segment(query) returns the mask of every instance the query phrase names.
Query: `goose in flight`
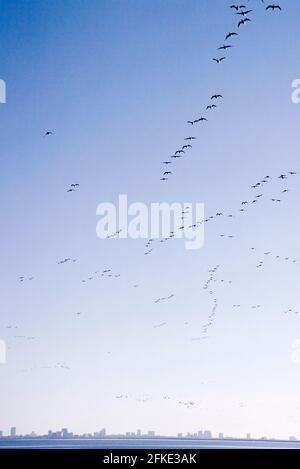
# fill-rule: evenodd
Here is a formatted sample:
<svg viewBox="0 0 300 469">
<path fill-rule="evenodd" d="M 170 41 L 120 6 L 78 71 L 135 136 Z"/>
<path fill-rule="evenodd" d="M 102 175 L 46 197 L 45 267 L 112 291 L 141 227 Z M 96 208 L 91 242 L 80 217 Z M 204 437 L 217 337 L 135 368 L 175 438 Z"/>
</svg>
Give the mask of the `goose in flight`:
<svg viewBox="0 0 300 469">
<path fill-rule="evenodd" d="M 236 13 L 239 15 L 245 16 L 251 12 L 253 11 L 251 10 L 244 11 L 245 10 Z"/>
<path fill-rule="evenodd" d="M 247 22 L 248 22 L 252 21 L 248 18 L 243 18 L 245 19 L 240 20 L 238 24 L 238 28 L 242 25 L 243 25 Z"/>
<path fill-rule="evenodd" d="M 242 9 L 247 7 L 244 5 L 231 5 L 230 7 L 231 9 L 235 9 L 237 11 L 241 9 Z"/>
<path fill-rule="evenodd" d="M 198 119 L 194 121 L 197 122 L 197 123 L 203 121 L 207 121 L 207 119 L 203 117 L 201 117 Z"/>
<path fill-rule="evenodd" d="M 206 108 L 206 110 L 210 110 L 217 107 L 215 104 L 211 104 L 213 105 L 208 105 Z"/>
<path fill-rule="evenodd" d="M 214 99 L 224 98 L 223 97 L 221 94 L 216 94 L 211 96 L 211 100 Z"/>
<path fill-rule="evenodd" d="M 234 32 L 230 32 L 226 35 L 225 40 L 225 41 L 231 37 L 234 36 L 238 35 L 238 33 Z"/>
<path fill-rule="evenodd" d="M 192 136 L 188 137 L 187 137 L 183 140 L 191 140 L 189 141 L 196 139 L 196 137 Z"/>
<path fill-rule="evenodd" d="M 223 45 L 216 50 L 228 50 L 226 49 L 231 48 L 234 46 L 230 45 Z"/>
<path fill-rule="evenodd" d="M 274 12 L 276 8 L 277 9 L 281 11 L 283 9 L 279 6 L 281 5 L 277 5 L 273 4 L 272 5 L 268 5 L 266 8 L 266 10 L 272 9 Z"/>
<path fill-rule="evenodd" d="M 54 134 L 54 132 L 52 131 L 46 131 L 44 135 L 44 137 L 49 136 Z"/>
<path fill-rule="evenodd" d="M 217 64 L 222 63 L 220 62 L 226 59 L 226 57 L 222 57 L 219 59 L 215 58 L 211 59 L 217 63 Z"/>
</svg>

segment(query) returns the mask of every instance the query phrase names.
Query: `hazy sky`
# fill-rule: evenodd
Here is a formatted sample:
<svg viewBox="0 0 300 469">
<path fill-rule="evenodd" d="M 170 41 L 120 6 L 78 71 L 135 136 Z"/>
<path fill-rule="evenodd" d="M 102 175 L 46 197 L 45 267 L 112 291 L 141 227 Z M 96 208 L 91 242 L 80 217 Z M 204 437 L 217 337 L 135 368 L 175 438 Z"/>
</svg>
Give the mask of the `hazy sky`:
<svg viewBox="0 0 300 469">
<path fill-rule="evenodd" d="M 0 365 L 0 429 L 6 432 L 14 424 L 19 432 L 45 432 L 66 426 L 76 432 L 94 432 L 106 426 L 108 433 L 152 429 L 165 434 L 209 429 L 214 433 L 300 437 L 300 364 L 292 360 L 293 342 L 300 337 L 300 315 L 285 310 L 299 311 L 300 230 L 299 215 L 299 173 L 281 182 L 279 174 L 299 170 L 299 126 L 300 106 L 291 103 L 292 80 L 299 78 L 299 1 L 281 0 L 282 12 L 266 12 L 260 0 L 249 0 L 251 22 L 239 28 L 239 35 L 227 43 L 234 45 L 221 65 L 212 62 L 228 31 L 237 31 L 238 18 L 225 0 L 43 0 L 0 1 L 0 76 L 7 84 L 7 104 L 0 104 L 1 172 L 1 255 L 0 338 L 7 343 L 7 365 Z M 207 217 L 219 211 L 236 216 L 231 219 L 223 216 L 206 225 L 203 250 L 186 251 L 183 241 L 156 242 L 152 255 L 144 256 L 145 240 L 100 240 L 96 235 L 96 206 L 102 202 L 117 202 L 118 194 L 127 194 L 129 202 L 204 202 Z M 187 156 L 173 164 L 174 173 L 167 182 L 160 181 L 163 162 L 181 146 L 187 134 L 199 137 Z M 215 319 L 205 340 L 191 340 L 203 336 L 202 331 L 217 298 Z M 95 275 L 93 280 L 82 283 L 91 273 L 110 268 L 121 278 L 105 278 Z M 213 284 L 214 295 L 203 289 L 211 268 L 220 265 Z M 214 92 L 224 96 L 214 111 L 204 111 Z M 261 192 L 264 196 L 244 213 L 239 212 L 242 201 L 250 201 Z M 185 121 L 205 115 L 209 121 L 192 128 Z M 273 180 L 256 190 L 250 187 L 269 174 Z M 174 293 L 174 299 L 156 304 L 154 300 Z M 75 193 L 66 193 L 71 183 L 81 183 Z M 77 262 L 58 265 L 59 259 L 77 258 Z M 178 403 L 195 400 L 193 409 Z M 45 130 L 54 130 L 54 135 L 44 138 Z M 271 202 L 271 198 L 283 199 L 280 203 Z M 129 399 L 115 399 L 123 393 Z M 263 268 L 255 268 L 262 259 Z M 19 335 L 36 339 L 15 338 Z"/>
</svg>

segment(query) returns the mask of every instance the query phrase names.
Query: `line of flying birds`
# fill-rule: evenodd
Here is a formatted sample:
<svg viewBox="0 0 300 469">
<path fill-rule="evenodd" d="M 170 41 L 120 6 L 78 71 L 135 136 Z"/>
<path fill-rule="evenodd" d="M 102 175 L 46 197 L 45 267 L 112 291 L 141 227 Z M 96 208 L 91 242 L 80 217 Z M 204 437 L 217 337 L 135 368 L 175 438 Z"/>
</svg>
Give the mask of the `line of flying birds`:
<svg viewBox="0 0 300 469">
<path fill-rule="evenodd" d="M 198 137 L 193 136 L 189 136 L 184 139 L 185 143 L 170 156 L 167 160 L 163 161 L 163 165 L 168 165 L 172 164 L 171 159 L 176 159 L 183 158 L 187 151 L 188 150 L 193 148 L 191 142 Z M 253 11 L 250 9 L 247 10 L 245 5 L 238 5 L 231 5 L 230 8 L 236 10 L 236 14 L 241 17 L 237 25 L 238 30 L 242 26 L 251 21 L 251 19 L 247 16 Z M 224 51 L 224 52 L 233 47 L 233 45 L 225 43 L 227 40 L 233 38 L 239 34 L 239 33 L 235 31 L 231 31 L 226 34 L 225 39 L 223 44 L 216 49 L 219 51 Z M 217 94 L 212 95 L 210 99 L 211 103 L 206 105 L 206 111 L 210 111 L 217 107 L 217 105 L 211 102 L 223 98 L 222 94 L 217 93 Z M 195 119 L 191 119 L 186 122 L 193 127 L 197 124 L 202 123 L 208 121 L 207 117 L 202 116 Z M 173 174 L 173 170 L 165 169 L 162 174 L 161 181 L 168 181 L 170 176 Z M 215 63 L 220 64 L 227 58 L 224 54 L 223 56 L 219 57 L 215 57 L 212 59 Z M 271 4 L 266 7 L 266 10 L 281 10 L 280 5 Z M 190 143 L 186 143 L 188 140 Z"/>
</svg>

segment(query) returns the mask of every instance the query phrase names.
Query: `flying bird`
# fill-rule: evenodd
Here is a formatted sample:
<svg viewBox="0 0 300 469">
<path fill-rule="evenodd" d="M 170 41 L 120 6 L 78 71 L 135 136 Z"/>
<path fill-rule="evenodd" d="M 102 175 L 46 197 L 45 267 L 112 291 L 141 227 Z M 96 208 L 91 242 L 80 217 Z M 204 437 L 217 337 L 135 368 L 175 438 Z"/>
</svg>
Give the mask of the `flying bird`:
<svg viewBox="0 0 300 469">
<path fill-rule="evenodd" d="M 222 63 L 220 62 L 226 59 L 226 57 L 222 57 L 219 59 L 213 58 L 212 60 L 216 62 L 217 64 Z"/>
<path fill-rule="evenodd" d="M 240 20 L 238 24 L 238 28 L 242 25 L 243 25 L 247 22 L 252 21 L 248 18 L 243 18 L 245 19 Z"/>
<path fill-rule="evenodd" d="M 246 8 L 245 5 L 231 5 L 230 8 L 235 9 L 236 9 L 237 12 L 239 9 Z"/>
<path fill-rule="evenodd" d="M 54 132 L 50 131 L 46 131 L 44 135 L 44 137 L 49 136 L 54 134 Z"/>
<path fill-rule="evenodd" d="M 236 13 L 239 15 L 245 16 L 251 12 L 252 12 L 252 10 L 248 10 L 246 11 L 241 11 Z"/>
<path fill-rule="evenodd" d="M 198 118 L 200 119 L 195 120 L 195 122 L 207 121 L 207 119 L 203 117 Z"/>
<path fill-rule="evenodd" d="M 211 96 L 211 100 L 214 99 L 224 98 L 223 97 L 221 94 L 216 94 Z"/>
<path fill-rule="evenodd" d="M 234 46 L 230 45 L 224 45 L 220 47 L 216 50 L 225 50 L 229 48 L 232 48 Z"/>
<path fill-rule="evenodd" d="M 238 35 L 238 33 L 234 32 L 230 32 L 226 35 L 225 40 L 225 41 L 231 37 L 234 36 Z"/>
<path fill-rule="evenodd" d="M 268 5 L 266 8 L 266 10 L 273 9 L 271 10 L 275 11 L 275 9 L 282 10 L 281 6 L 279 5 L 271 4 L 273 5 Z"/>
</svg>

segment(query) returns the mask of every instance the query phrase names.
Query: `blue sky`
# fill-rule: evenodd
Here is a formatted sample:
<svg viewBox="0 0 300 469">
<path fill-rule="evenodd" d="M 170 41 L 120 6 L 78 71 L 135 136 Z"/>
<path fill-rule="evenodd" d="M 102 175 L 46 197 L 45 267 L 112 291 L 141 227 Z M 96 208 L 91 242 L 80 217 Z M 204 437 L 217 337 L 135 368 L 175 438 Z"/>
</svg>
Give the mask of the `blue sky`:
<svg viewBox="0 0 300 469">
<path fill-rule="evenodd" d="M 237 18 L 227 1 L 162 0 L 84 1 L 19 1 L 1 2 L 0 55 L 0 76 L 7 84 L 7 104 L 0 105 L 1 165 L 1 299 L 0 336 L 8 345 L 7 365 L 0 365 L 2 407 L 0 425 L 5 432 L 14 424 L 20 432 L 41 432 L 66 426 L 77 432 L 95 431 L 105 426 L 109 432 L 143 429 L 167 433 L 204 429 L 236 435 L 299 435 L 299 365 L 291 360 L 293 341 L 299 337 L 299 316 L 283 312 L 300 308 L 298 291 L 300 263 L 290 261 L 299 258 L 298 174 L 280 182 L 278 174 L 299 170 L 299 107 L 291 102 L 291 82 L 300 76 L 298 56 L 300 6 L 297 1 L 280 1 L 282 12 L 266 12 L 260 1 L 249 0 L 252 22 L 241 28 L 225 61 L 219 66 L 212 61 L 228 32 L 236 30 Z M 145 240 L 99 240 L 96 235 L 96 206 L 102 202 L 116 202 L 119 194 L 126 194 L 131 202 L 204 202 L 207 215 L 221 211 L 237 214 L 233 220 L 221 218 L 205 227 L 205 245 L 200 251 L 186 251 L 182 240 L 156 246 L 151 256 L 143 256 Z M 161 162 L 174 152 L 191 131 L 186 121 L 206 114 L 209 120 L 196 130 L 198 138 L 187 158 L 175 163 L 174 173 L 166 184 L 161 181 Z M 211 296 L 203 288 L 211 268 L 220 264 L 214 288 L 219 306 L 207 339 L 195 342 L 213 307 Z M 263 187 L 263 200 L 245 213 L 239 213 L 240 204 L 257 194 L 250 186 L 268 174 L 274 179 Z M 94 271 L 110 267 L 122 277 L 80 282 Z M 225 97 L 211 114 L 204 112 L 211 95 L 217 92 Z M 279 205 L 270 202 L 286 188 L 290 190 Z M 175 293 L 171 301 L 154 305 L 155 298 Z M 58 260 L 68 257 L 79 259 L 74 264 L 57 265 Z M 195 400 L 196 407 L 188 410 L 177 402 Z M 80 182 L 77 193 L 66 193 L 70 183 Z M 19 284 L 18 276 L 34 276 L 34 280 Z M 34 340 L 15 339 L 15 335 L 35 336 Z M 42 136 L 48 129 L 56 131 L 49 139 Z M 265 261 L 263 269 L 255 269 L 260 259 Z M 129 399 L 115 399 L 118 394 L 130 395 Z M 54 365 L 65 362 L 69 370 Z M 153 326 L 166 321 L 164 328 Z M 224 233 L 235 238 L 219 238 Z"/>
</svg>

